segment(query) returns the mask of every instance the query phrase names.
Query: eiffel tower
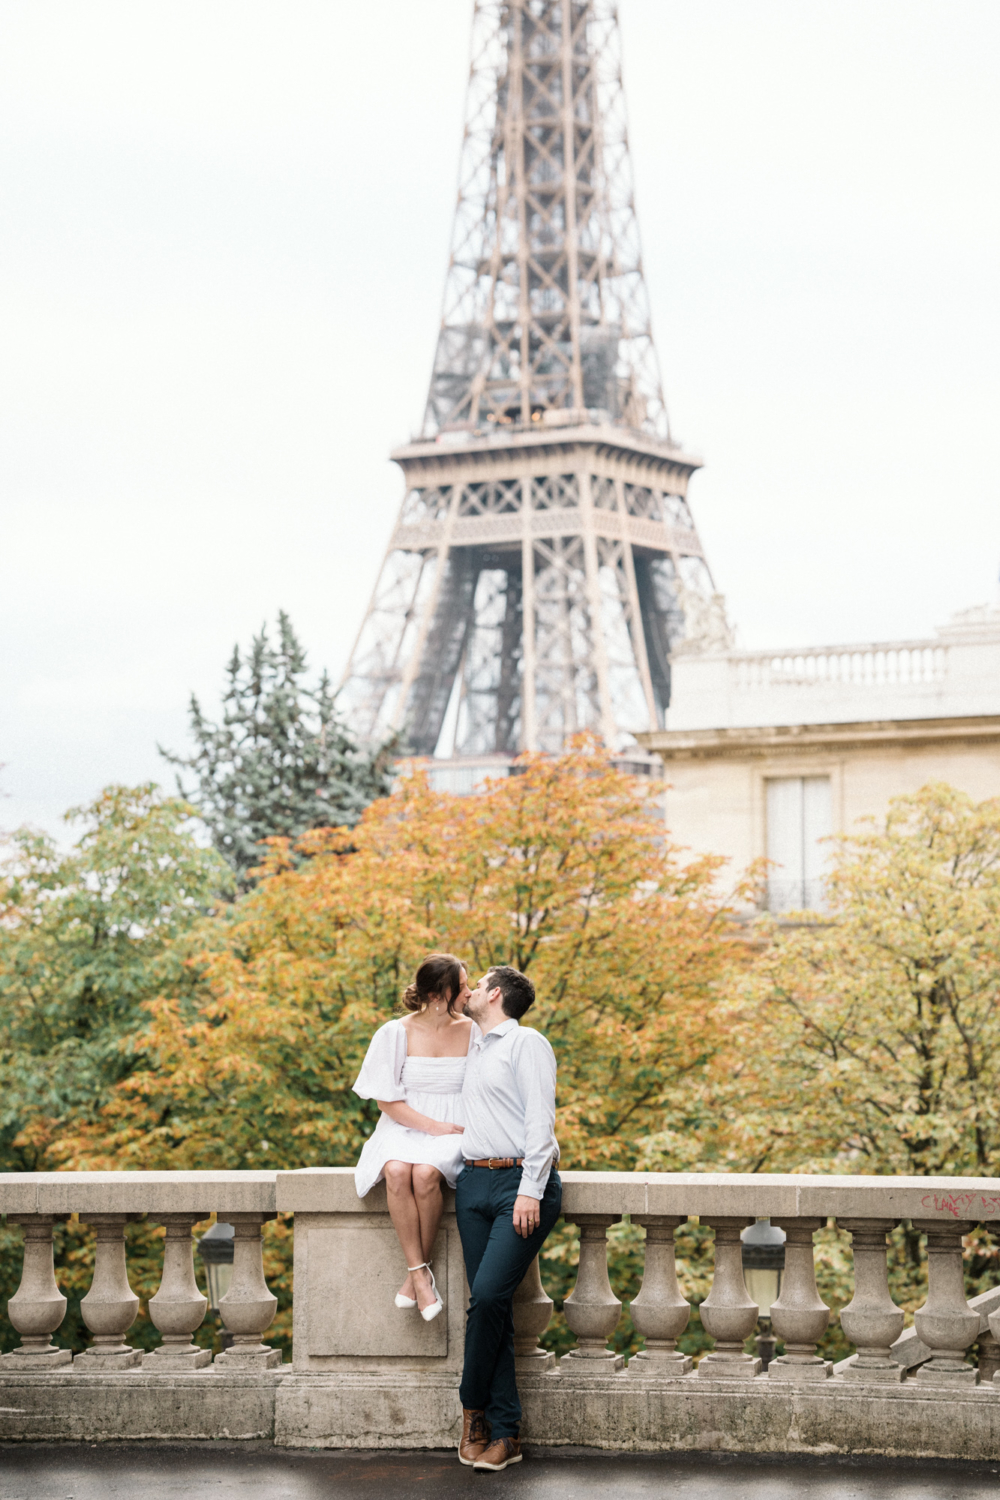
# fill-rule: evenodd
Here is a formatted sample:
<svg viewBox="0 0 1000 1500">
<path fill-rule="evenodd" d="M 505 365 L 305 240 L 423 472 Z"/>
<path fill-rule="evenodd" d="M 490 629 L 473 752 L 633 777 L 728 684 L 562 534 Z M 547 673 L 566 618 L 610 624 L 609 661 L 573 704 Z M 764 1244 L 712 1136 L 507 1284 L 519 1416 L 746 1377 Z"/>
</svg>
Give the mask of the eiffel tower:
<svg viewBox="0 0 1000 1500">
<path fill-rule="evenodd" d="M 526 748 L 557 752 L 569 734 L 588 728 L 618 750 L 632 743 L 632 733 L 663 725 L 670 694 L 670 653 L 690 618 L 712 598 L 712 582 L 686 498 L 689 478 L 700 464 L 671 439 L 651 330 L 632 186 L 615 0 L 476 0 L 459 189 L 439 337 L 421 435 L 391 454 L 405 475 L 405 498 L 338 697 L 358 736 L 370 740 L 401 730 L 408 751 L 419 756 L 511 756 Z"/>
</svg>

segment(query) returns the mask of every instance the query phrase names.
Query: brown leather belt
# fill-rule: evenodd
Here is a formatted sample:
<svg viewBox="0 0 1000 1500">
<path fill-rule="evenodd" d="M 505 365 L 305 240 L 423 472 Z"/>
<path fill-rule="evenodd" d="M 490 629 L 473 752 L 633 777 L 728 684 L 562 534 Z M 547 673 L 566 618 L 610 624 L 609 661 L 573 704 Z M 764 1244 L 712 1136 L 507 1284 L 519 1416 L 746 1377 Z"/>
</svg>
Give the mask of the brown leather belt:
<svg viewBox="0 0 1000 1500">
<path fill-rule="evenodd" d="M 506 1157 L 502 1158 L 493 1158 L 471 1161 L 467 1161 L 466 1165 L 481 1168 L 487 1168 L 491 1170 L 518 1167 L 523 1166 L 523 1158 L 515 1158 Z"/>
</svg>

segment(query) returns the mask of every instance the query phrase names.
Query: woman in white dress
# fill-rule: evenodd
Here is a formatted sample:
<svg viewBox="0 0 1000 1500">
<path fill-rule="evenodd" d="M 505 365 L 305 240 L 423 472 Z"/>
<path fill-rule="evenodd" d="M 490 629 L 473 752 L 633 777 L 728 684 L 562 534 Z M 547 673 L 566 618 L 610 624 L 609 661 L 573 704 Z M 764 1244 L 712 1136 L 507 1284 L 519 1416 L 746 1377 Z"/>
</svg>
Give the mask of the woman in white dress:
<svg viewBox="0 0 1000 1500">
<path fill-rule="evenodd" d="M 355 1170 L 357 1193 L 363 1198 L 377 1182 L 386 1179 L 389 1212 L 405 1258 L 407 1276 L 395 1298 L 397 1308 L 418 1309 L 428 1322 L 443 1308 L 429 1261 L 443 1210 L 443 1185 L 454 1187 L 462 1164 L 461 1094 L 467 1057 L 478 1028 L 461 1013 L 470 993 L 465 966 L 451 954 L 433 954 L 424 960 L 402 1000 L 407 1015 L 387 1022 L 373 1036 L 353 1091 L 364 1099 L 375 1099 L 381 1112 L 376 1129 L 365 1145 Z"/>
</svg>

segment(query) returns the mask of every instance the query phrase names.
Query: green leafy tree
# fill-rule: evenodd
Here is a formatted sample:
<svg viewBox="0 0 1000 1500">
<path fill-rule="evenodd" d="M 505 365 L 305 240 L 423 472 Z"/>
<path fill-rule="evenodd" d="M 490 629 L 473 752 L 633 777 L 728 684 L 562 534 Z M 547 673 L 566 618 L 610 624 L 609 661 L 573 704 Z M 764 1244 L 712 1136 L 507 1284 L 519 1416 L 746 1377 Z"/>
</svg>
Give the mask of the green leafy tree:
<svg viewBox="0 0 1000 1500">
<path fill-rule="evenodd" d="M 0 869 L 0 1170 L 29 1170 L 48 1166 L 48 1147 L 67 1128 L 94 1118 L 115 1087 L 136 1065 L 135 1034 L 150 1021 L 144 1006 L 166 987 L 178 995 L 196 981 L 195 971 L 185 965 L 181 940 L 233 878 L 215 851 L 198 846 L 191 831 L 192 809 L 149 784 L 135 788 L 109 786 L 93 804 L 66 815 L 85 824 L 83 833 L 70 853 L 61 853 L 49 837 L 22 829 L 7 840 L 7 857 Z"/>
<path fill-rule="evenodd" d="M 746 1069 L 742 1101 L 742 1128 L 756 1134 L 762 1168 L 781 1171 L 811 1161 L 819 1169 L 927 1175 L 995 1176 L 1000 1168 L 1000 798 L 976 804 L 968 795 L 940 782 L 892 801 L 883 826 L 837 840 L 828 883 L 828 915 L 787 927 L 760 925 L 761 958 L 748 982 Z M 759 1039 L 755 1057 L 750 1033 Z"/>
<path fill-rule="evenodd" d="M 315 689 L 306 686 L 307 660 L 287 614 L 279 612 L 277 645 L 271 642 L 264 626 L 244 657 L 237 646 L 228 665 L 221 723 L 209 720 L 192 694 L 189 723 L 197 749 L 188 757 L 160 749 L 170 763 L 195 773 L 196 786 L 186 789 L 178 776 L 178 789 L 197 809 L 218 851 L 235 870 L 244 889 L 250 883 L 247 873 L 263 859 L 262 841 L 272 836 L 295 839 L 312 828 L 355 825 L 367 804 L 390 791 L 391 741 L 369 754 L 361 752 L 338 715 L 326 672 Z"/>
</svg>

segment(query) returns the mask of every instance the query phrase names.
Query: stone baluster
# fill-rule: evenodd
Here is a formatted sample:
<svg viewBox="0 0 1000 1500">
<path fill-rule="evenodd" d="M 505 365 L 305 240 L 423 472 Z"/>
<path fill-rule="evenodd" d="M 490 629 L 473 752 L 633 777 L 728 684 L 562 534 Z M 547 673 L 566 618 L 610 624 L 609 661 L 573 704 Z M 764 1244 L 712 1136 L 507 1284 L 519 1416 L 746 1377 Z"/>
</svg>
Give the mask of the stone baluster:
<svg viewBox="0 0 1000 1500">
<path fill-rule="evenodd" d="M 829 1324 L 830 1310 L 818 1295 L 815 1278 L 813 1233 L 824 1226 L 824 1219 L 771 1220 L 785 1230 L 785 1263 L 779 1298 L 771 1304 L 771 1321 L 774 1334 L 785 1342 L 785 1353 L 769 1364 L 767 1374 L 770 1379 L 797 1382 L 823 1380 L 831 1375 L 832 1363 L 816 1355 L 816 1346 Z"/>
<path fill-rule="evenodd" d="M 966 1351 L 979 1335 L 980 1314 L 968 1306 L 964 1289 L 962 1237 L 975 1226 L 970 1223 L 914 1220 L 914 1227 L 928 1235 L 928 1295 L 924 1306 L 914 1313 L 914 1322 L 918 1336 L 924 1344 L 935 1351 L 934 1357 L 918 1368 L 916 1381 L 929 1384 L 974 1384 L 978 1382 L 978 1370 L 965 1360 Z"/>
<path fill-rule="evenodd" d="M 608 1362 L 616 1369 L 622 1368 L 622 1357 L 606 1346 L 618 1323 L 621 1305 L 612 1292 L 608 1275 L 606 1231 L 621 1216 L 581 1214 L 570 1220 L 580 1227 L 580 1250 L 577 1280 L 573 1291 L 563 1304 L 568 1325 L 577 1338 L 577 1346 L 566 1355 L 566 1359 Z"/>
<path fill-rule="evenodd" d="M 159 1289 L 149 1302 L 150 1317 L 163 1337 L 162 1345 L 146 1358 L 144 1368 L 154 1370 L 197 1369 L 209 1364 L 212 1358 L 211 1350 L 200 1348 L 192 1342 L 191 1336 L 203 1321 L 208 1303 L 197 1287 L 194 1268 L 192 1227 L 208 1214 L 162 1214 L 159 1219 L 166 1229 L 162 1277 Z"/>
<path fill-rule="evenodd" d="M 142 1364 L 142 1352 L 126 1344 L 123 1338 L 135 1320 L 140 1299 L 133 1293 L 128 1280 L 124 1234 L 125 1225 L 129 1216 L 125 1214 L 89 1214 L 80 1219 L 96 1228 L 97 1235 L 94 1274 L 90 1289 L 80 1304 L 84 1320 L 94 1337 L 90 1347 L 74 1361 L 75 1365 L 103 1371 L 129 1368 Z"/>
<path fill-rule="evenodd" d="M 8 1303 L 8 1318 L 21 1337 L 21 1345 L 9 1354 L 0 1357 L 0 1368 L 33 1371 L 55 1369 L 71 1364 L 73 1354 L 52 1344 L 51 1337 L 63 1321 L 68 1300 L 60 1291 L 55 1278 L 53 1250 L 53 1227 L 56 1220 L 53 1216 L 11 1214 L 7 1222 L 23 1225 L 24 1255 L 20 1283 L 17 1291 Z"/>
<path fill-rule="evenodd" d="M 516 1363 L 520 1369 L 535 1371 L 551 1369 L 555 1366 L 555 1354 L 540 1347 L 538 1340 L 547 1327 L 551 1317 L 553 1302 L 545 1292 L 541 1282 L 539 1264 L 537 1256 L 531 1263 L 513 1298 L 514 1342 Z"/>
<path fill-rule="evenodd" d="M 220 1312 L 225 1326 L 233 1335 L 233 1346 L 216 1356 L 215 1365 L 228 1367 L 272 1368 L 281 1365 L 281 1350 L 262 1343 L 262 1336 L 273 1320 L 278 1300 L 267 1287 L 263 1270 L 261 1227 L 274 1214 L 226 1212 L 226 1221 L 233 1226 L 235 1235 L 233 1273 L 229 1289 L 220 1302 Z"/>
<path fill-rule="evenodd" d="M 676 1272 L 674 1230 L 684 1220 L 679 1216 L 657 1216 L 634 1216 L 632 1221 L 646 1228 L 644 1272 L 640 1292 L 631 1304 L 630 1310 L 635 1327 L 645 1340 L 645 1346 L 629 1364 L 629 1374 L 685 1375 L 692 1369 L 692 1359 L 677 1350 L 676 1343 L 690 1320 L 690 1307 L 680 1292 Z"/>
<path fill-rule="evenodd" d="M 844 1371 L 844 1378 L 853 1382 L 899 1383 L 904 1379 L 905 1371 L 891 1356 L 890 1347 L 902 1332 L 905 1320 L 903 1311 L 893 1302 L 888 1285 L 886 1236 L 895 1226 L 896 1220 L 860 1220 L 840 1218 L 837 1225 L 852 1235 L 854 1266 L 854 1292 L 851 1302 L 841 1310 L 840 1320 L 843 1333 L 856 1345 L 857 1357 Z"/>
<path fill-rule="evenodd" d="M 998 1310 L 989 1314 L 988 1319 L 988 1325 L 992 1338 L 995 1342 L 995 1349 L 1000 1343 L 1000 1308 Z M 992 1380 L 995 1387 L 1000 1388 L 1000 1369 L 994 1369 Z"/>
<path fill-rule="evenodd" d="M 991 1330 L 980 1334 L 978 1345 L 978 1364 L 980 1383 L 995 1382 L 1000 1385 L 1000 1344 L 996 1334 Z M 993 1314 L 997 1319 L 998 1330 L 1000 1328 L 1000 1316 Z"/>
<path fill-rule="evenodd" d="M 748 1294 L 743 1276 L 741 1231 L 749 1221 L 745 1218 L 727 1217 L 701 1217 L 700 1222 L 715 1229 L 715 1269 L 710 1296 L 700 1305 L 701 1322 L 716 1344 L 715 1349 L 699 1361 L 698 1375 L 712 1378 L 752 1378 L 761 1372 L 761 1359 L 743 1352 L 743 1344 L 753 1333 L 758 1319 L 758 1307 Z"/>
</svg>

